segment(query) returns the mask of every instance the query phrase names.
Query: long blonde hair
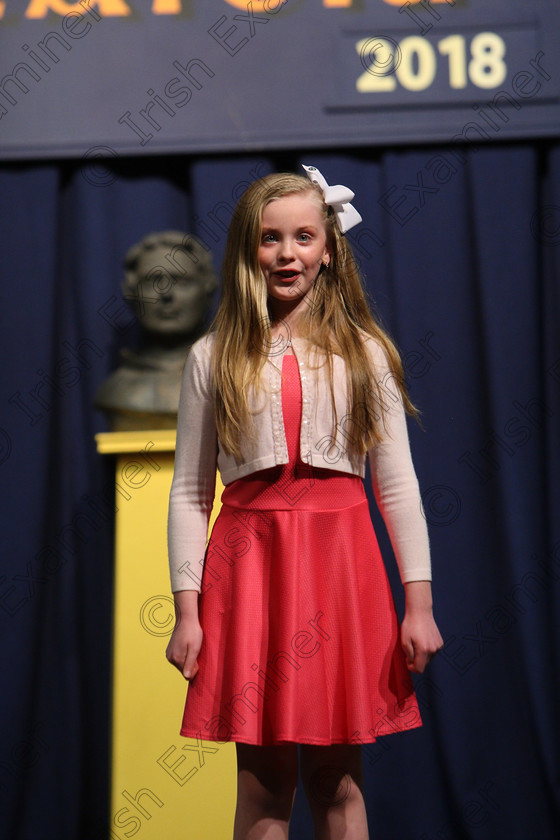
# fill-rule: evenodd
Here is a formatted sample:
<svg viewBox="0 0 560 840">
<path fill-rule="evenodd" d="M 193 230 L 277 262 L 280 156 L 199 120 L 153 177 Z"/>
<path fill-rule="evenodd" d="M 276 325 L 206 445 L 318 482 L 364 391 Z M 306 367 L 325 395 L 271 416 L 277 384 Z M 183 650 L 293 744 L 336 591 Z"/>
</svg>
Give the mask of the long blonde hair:
<svg viewBox="0 0 560 840">
<path fill-rule="evenodd" d="M 262 233 L 262 215 L 265 206 L 272 200 L 296 193 L 308 192 L 318 202 L 325 222 L 330 261 L 328 268 L 321 269 L 313 287 L 311 300 L 298 322 L 298 332 L 309 340 L 329 366 L 329 381 L 336 428 L 338 421 L 334 399 L 332 353 L 342 356 L 346 364 L 350 422 L 344 432 L 349 438 L 348 450 L 356 454 L 364 454 L 381 439 L 379 405 L 384 406 L 382 384 L 372 373 L 370 358 L 364 345 L 365 334 L 376 340 L 385 351 L 392 379 L 396 382 L 406 410 L 417 418 L 419 413 L 407 395 L 399 353 L 394 344 L 370 310 L 358 268 L 346 239 L 340 232 L 333 210 L 325 204 L 321 191 L 305 177 L 288 173 L 279 173 L 264 177 L 253 183 L 240 198 L 230 224 L 222 267 L 222 294 L 218 310 L 209 328 L 215 338 L 212 364 L 217 432 L 225 452 L 240 458 L 242 436 L 254 434 L 248 398 L 249 389 L 262 387 L 261 376 L 271 344 L 271 323 L 267 299 L 267 289 L 258 260 L 258 250 Z"/>
</svg>

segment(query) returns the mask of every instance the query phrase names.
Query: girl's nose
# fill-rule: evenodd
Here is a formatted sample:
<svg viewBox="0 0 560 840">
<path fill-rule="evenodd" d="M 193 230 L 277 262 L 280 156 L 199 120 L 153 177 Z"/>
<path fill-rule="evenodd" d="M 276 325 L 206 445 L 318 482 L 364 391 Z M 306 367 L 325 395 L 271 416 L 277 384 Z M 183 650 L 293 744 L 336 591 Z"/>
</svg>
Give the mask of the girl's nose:
<svg viewBox="0 0 560 840">
<path fill-rule="evenodd" d="M 294 251 L 293 244 L 291 239 L 281 239 L 279 246 L 279 256 L 281 259 L 288 260 L 292 259 L 294 256 Z"/>
</svg>

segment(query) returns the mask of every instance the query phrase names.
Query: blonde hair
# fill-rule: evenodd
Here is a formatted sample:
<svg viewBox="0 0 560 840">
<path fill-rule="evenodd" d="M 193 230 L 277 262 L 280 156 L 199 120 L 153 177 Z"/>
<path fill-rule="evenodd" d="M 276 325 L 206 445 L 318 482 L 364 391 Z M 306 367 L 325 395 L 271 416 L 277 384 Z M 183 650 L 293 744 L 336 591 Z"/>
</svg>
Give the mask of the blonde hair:
<svg viewBox="0 0 560 840">
<path fill-rule="evenodd" d="M 417 418 L 419 413 L 408 398 L 399 354 L 394 344 L 370 310 L 358 268 L 346 239 L 340 232 L 333 210 L 325 204 L 321 190 L 305 177 L 287 173 L 267 175 L 253 183 L 242 195 L 234 212 L 229 229 L 222 268 L 222 294 L 218 310 L 209 328 L 214 335 L 214 349 L 212 365 L 217 431 L 224 451 L 241 458 L 241 436 L 254 433 L 248 398 L 249 389 L 262 387 L 261 376 L 271 344 L 271 321 L 268 308 L 267 289 L 258 260 L 258 250 L 262 233 L 262 216 L 264 208 L 271 200 L 307 191 L 320 207 L 325 224 L 330 260 L 328 268 L 321 269 L 315 282 L 310 303 L 298 321 L 298 332 L 308 339 L 329 366 L 329 382 L 336 427 L 338 422 L 334 400 L 332 353 L 342 356 L 346 364 L 350 424 L 344 429 L 349 438 L 348 450 L 356 454 L 364 454 L 382 438 L 378 408 L 384 405 L 380 380 L 372 375 L 371 361 L 364 343 L 366 335 L 376 340 L 385 351 L 391 377 L 395 380 L 407 412 Z"/>
</svg>

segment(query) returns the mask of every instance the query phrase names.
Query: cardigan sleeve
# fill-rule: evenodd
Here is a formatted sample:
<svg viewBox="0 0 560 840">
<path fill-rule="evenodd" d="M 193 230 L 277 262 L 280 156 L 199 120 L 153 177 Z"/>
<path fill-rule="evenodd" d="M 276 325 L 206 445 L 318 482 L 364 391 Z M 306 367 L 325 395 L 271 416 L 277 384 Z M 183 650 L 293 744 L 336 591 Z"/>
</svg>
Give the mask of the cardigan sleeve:
<svg viewBox="0 0 560 840">
<path fill-rule="evenodd" d="M 207 337 L 203 337 L 193 345 L 185 363 L 180 394 L 174 474 L 170 493 L 168 523 L 168 551 L 172 592 L 187 590 L 196 590 L 200 592 L 209 521 L 214 501 L 218 448 L 210 374 L 210 356 Z"/>
<path fill-rule="evenodd" d="M 399 570 L 401 581 L 405 583 L 420 580 L 432 580 L 428 531 L 417 478 L 412 460 L 406 421 L 406 415 L 401 395 L 390 369 L 384 352 L 378 343 L 372 340 L 367 343 L 373 360 L 376 380 L 381 385 L 381 397 L 376 401 L 383 440 L 367 451 L 374 494 L 389 535 Z"/>
</svg>

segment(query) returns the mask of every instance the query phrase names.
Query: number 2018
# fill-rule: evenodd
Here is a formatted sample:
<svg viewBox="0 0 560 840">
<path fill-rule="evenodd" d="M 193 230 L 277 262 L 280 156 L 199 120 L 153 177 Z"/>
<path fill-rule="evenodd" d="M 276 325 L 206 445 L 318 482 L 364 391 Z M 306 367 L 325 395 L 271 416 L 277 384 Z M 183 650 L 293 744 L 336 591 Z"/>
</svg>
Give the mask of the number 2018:
<svg viewBox="0 0 560 840">
<path fill-rule="evenodd" d="M 370 66 L 356 81 L 357 90 L 364 93 L 396 90 L 397 80 L 403 88 L 414 91 L 426 90 L 434 80 L 437 68 L 437 56 L 434 48 L 428 40 L 420 36 L 411 36 L 403 38 L 398 45 L 382 37 L 361 39 L 355 46 L 365 67 L 365 59 L 371 60 Z M 463 35 L 451 35 L 437 42 L 439 54 L 448 58 L 450 88 L 458 89 L 467 87 L 468 79 L 479 88 L 493 88 L 498 86 L 506 79 L 507 69 L 504 59 L 506 48 L 503 38 L 492 32 L 481 32 L 472 38 L 470 45 L 470 58 L 467 62 L 466 40 Z"/>
</svg>

